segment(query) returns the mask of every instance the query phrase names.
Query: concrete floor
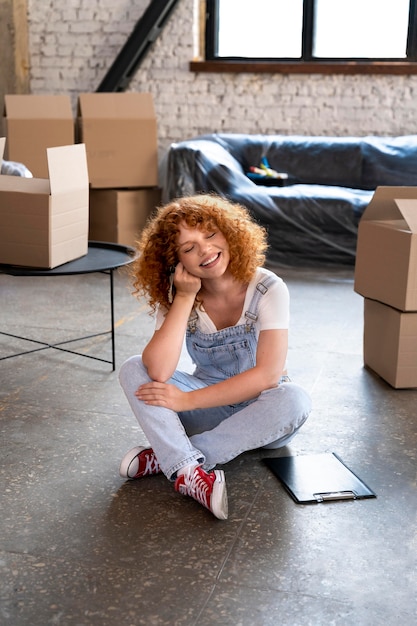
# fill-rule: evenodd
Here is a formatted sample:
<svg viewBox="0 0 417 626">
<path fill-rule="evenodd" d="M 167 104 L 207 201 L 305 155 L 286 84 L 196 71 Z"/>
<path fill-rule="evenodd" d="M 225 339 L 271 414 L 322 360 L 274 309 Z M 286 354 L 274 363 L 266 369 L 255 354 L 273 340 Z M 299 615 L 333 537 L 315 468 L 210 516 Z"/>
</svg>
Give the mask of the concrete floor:
<svg viewBox="0 0 417 626">
<path fill-rule="evenodd" d="M 229 497 L 229 521 L 221 522 L 192 500 L 178 495 L 162 475 L 126 483 L 118 475 L 119 461 L 128 448 L 145 442 L 109 364 L 51 349 L 0 361 L 1 389 L 0 411 L 1 443 L 0 578 L 1 583 L 0 624 L 15 626 L 203 626 L 416 625 L 417 484 L 416 479 L 417 422 L 417 390 L 395 390 L 362 366 L 362 298 L 353 292 L 353 271 L 287 269 L 279 272 L 288 283 L 292 298 L 292 324 L 289 361 L 291 377 L 311 391 L 315 410 L 287 450 L 249 452 L 225 466 Z M 54 342 L 109 327 L 108 277 L 96 274 L 76 277 L 35 278 L 0 276 L 1 330 Z M 377 499 L 309 505 L 296 505 L 261 461 L 264 456 L 336 452 L 377 494 Z M 123 270 L 116 275 L 116 365 L 134 353 L 140 353 L 154 326 L 143 305 L 133 298 Z M 72 345 L 91 355 L 110 359 L 110 339 L 101 337 Z M 24 342 L 0 336 L 1 356 L 29 348 Z"/>
</svg>

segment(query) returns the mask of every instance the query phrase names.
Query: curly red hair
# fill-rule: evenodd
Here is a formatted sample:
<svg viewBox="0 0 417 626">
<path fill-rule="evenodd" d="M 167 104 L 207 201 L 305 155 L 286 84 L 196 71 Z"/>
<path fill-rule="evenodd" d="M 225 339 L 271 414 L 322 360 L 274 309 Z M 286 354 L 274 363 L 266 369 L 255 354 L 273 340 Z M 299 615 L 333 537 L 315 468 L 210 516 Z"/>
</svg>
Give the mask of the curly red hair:
<svg viewBox="0 0 417 626">
<path fill-rule="evenodd" d="M 254 221 L 245 207 L 214 195 L 198 195 L 177 199 L 157 209 L 156 215 L 146 225 L 137 244 L 139 254 L 130 267 L 133 278 L 134 293 L 137 297 L 145 296 L 154 311 L 159 304 L 169 308 L 168 296 L 170 271 L 178 262 L 178 248 L 177 241 L 179 230 L 179 224 L 183 223 L 192 228 L 198 228 L 204 231 L 219 230 L 223 235 L 228 243 L 230 254 L 229 270 L 235 279 L 243 283 L 249 282 L 255 274 L 256 268 L 264 264 L 267 245 L 266 230 Z"/>
</svg>

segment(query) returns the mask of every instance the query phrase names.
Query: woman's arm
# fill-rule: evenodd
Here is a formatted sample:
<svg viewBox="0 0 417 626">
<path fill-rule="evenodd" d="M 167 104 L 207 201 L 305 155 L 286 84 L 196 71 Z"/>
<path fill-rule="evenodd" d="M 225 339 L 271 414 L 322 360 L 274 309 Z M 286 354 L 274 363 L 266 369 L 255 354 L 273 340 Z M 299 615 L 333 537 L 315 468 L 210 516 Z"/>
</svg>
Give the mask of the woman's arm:
<svg viewBox="0 0 417 626">
<path fill-rule="evenodd" d="M 194 294 L 188 297 L 182 297 L 177 294 L 172 304 L 160 329 L 156 331 L 142 353 L 142 359 L 150 377 L 153 381 L 165 382 L 171 377 L 177 366 L 180 357 L 187 325 L 188 318 L 192 308 L 194 300 Z"/>
<path fill-rule="evenodd" d="M 276 387 L 285 366 L 288 346 L 288 330 L 265 330 L 260 332 L 256 357 L 256 365 L 250 369 L 226 380 L 195 391 L 183 392 L 173 385 L 169 385 L 157 382 L 145 384 L 139 388 L 136 394 L 139 399 L 151 405 L 165 406 L 177 412 L 182 411 L 213 407 L 238 403 L 255 398 L 263 391 L 270 388 Z"/>
<path fill-rule="evenodd" d="M 151 379 L 158 382 L 165 382 L 171 377 L 177 366 L 180 357 L 188 319 L 194 303 L 195 297 L 201 286 L 201 281 L 187 272 L 180 262 L 176 267 L 174 281 L 176 292 L 173 302 L 160 329 L 156 331 L 142 353 L 142 359 Z"/>
</svg>

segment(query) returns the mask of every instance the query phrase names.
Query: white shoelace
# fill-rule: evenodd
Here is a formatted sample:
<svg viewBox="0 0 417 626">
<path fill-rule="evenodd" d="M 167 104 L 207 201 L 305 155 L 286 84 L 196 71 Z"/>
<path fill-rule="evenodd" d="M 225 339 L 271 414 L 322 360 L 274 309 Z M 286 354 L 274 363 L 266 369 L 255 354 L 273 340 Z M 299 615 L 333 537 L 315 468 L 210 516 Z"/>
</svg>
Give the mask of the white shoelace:
<svg viewBox="0 0 417 626">
<path fill-rule="evenodd" d="M 152 453 L 147 453 L 146 456 L 146 463 L 143 475 L 153 474 L 158 472 L 160 471 L 159 464 L 154 454 Z"/>
<path fill-rule="evenodd" d="M 209 486 L 205 480 L 203 479 L 198 471 L 195 471 L 191 473 L 184 475 L 184 484 L 180 486 L 180 492 L 184 495 L 188 495 L 194 498 L 204 506 L 210 509 L 209 500 Z"/>
</svg>

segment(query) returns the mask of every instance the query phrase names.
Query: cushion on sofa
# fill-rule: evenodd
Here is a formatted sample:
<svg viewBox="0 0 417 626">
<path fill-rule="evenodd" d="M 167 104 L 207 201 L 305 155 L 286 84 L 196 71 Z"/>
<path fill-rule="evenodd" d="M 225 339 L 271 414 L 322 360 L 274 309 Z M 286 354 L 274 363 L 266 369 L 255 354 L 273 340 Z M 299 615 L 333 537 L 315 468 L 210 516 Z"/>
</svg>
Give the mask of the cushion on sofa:
<svg viewBox="0 0 417 626">
<path fill-rule="evenodd" d="M 286 266 L 328 264 L 353 265 L 355 260 L 357 226 L 361 215 L 373 195 L 373 191 L 355 190 L 341 187 L 309 185 L 295 185 L 291 187 L 258 188 L 254 186 L 252 191 L 237 189 L 228 194 L 233 200 L 241 203 L 247 207 L 258 223 L 267 229 L 269 247 L 267 255 L 268 264 Z"/>
<path fill-rule="evenodd" d="M 213 134 L 211 140 L 219 143 L 228 150 L 240 164 L 244 170 L 248 171 L 250 166 L 258 166 L 262 157 L 266 156 L 272 169 L 287 174 L 301 183 L 331 185 L 357 188 L 361 186 L 362 172 L 362 154 L 360 142 L 353 138 L 300 136 L 221 134 Z"/>
<path fill-rule="evenodd" d="M 362 141 L 363 165 L 363 173 L 362 182 L 359 186 L 365 189 L 374 189 L 378 186 L 417 186 L 417 135 L 395 137 L 364 137 Z"/>
</svg>

